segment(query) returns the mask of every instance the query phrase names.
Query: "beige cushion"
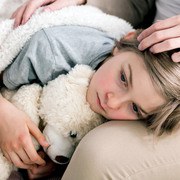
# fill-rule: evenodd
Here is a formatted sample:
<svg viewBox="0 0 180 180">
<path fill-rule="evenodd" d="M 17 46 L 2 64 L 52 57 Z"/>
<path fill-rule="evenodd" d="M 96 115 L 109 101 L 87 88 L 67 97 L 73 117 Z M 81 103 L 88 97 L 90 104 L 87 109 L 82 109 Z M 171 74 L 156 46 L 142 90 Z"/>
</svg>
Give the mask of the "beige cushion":
<svg viewBox="0 0 180 180">
<path fill-rule="evenodd" d="M 98 127 L 93 130 L 83 138 L 81 142 L 77 148 L 67 169 L 64 175 L 63 180 L 68 180 L 72 179 L 77 180 L 125 180 L 180 180 L 180 131 L 168 136 L 164 136 L 160 138 L 155 138 L 153 134 L 149 133 L 143 124 L 137 121 L 117 121 L 115 122 L 109 122 L 102 125 Z"/>
</svg>

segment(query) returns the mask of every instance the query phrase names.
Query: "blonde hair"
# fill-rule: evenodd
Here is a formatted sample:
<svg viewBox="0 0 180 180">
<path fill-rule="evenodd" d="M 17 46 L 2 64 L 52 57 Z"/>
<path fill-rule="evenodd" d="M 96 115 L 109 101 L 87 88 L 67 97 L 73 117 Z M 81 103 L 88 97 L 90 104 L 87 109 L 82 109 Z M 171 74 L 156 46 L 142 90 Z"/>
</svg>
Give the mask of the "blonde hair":
<svg viewBox="0 0 180 180">
<path fill-rule="evenodd" d="M 147 69 L 154 85 L 158 92 L 164 96 L 167 103 L 160 107 L 159 107 L 154 111 L 149 114 L 145 121 L 150 130 L 154 130 L 157 135 L 161 135 L 165 132 L 173 132 L 171 131 L 180 126 L 180 63 L 176 63 L 171 60 L 171 56 L 173 51 L 166 52 L 155 54 L 152 53 L 147 49 L 143 51 L 138 50 L 139 43 L 137 39 L 138 34 L 143 30 L 137 30 L 136 34 L 133 38 L 129 39 L 122 39 L 116 43 L 117 48 L 122 51 L 131 51 L 136 53 L 141 56 L 144 60 Z"/>
</svg>

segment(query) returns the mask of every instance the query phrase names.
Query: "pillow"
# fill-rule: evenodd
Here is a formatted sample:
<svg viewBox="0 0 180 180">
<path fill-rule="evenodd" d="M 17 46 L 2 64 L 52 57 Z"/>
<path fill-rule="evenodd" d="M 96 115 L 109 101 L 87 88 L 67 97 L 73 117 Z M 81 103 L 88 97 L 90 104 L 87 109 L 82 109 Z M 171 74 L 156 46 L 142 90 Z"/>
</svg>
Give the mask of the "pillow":
<svg viewBox="0 0 180 180">
<path fill-rule="evenodd" d="M 87 0 L 87 4 L 95 6 L 99 8 L 105 12 L 119 17 L 124 19 L 131 23 L 135 28 L 140 27 L 141 25 L 144 21 L 144 19 L 146 23 L 145 24 L 151 23 L 154 17 L 154 14 L 155 0 L 101 0 Z M 149 19 L 149 14 L 151 14 L 150 18 Z M 152 12 L 153 10 L 153 14 Z"/>
</svg>

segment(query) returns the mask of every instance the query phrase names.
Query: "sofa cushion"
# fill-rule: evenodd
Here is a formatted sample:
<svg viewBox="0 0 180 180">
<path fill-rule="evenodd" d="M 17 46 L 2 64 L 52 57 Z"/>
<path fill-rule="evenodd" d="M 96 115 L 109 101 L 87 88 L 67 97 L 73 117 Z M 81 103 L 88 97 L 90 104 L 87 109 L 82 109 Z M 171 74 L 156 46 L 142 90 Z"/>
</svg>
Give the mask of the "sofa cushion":
<svg viewBox="0 0 180 180">
<path fill-rule="evenodd" d="M 132 24 L 135 28 L 138 27 L 146 20 L 146 26 L 149 25 L 154 17 L 155 7 L 155 0 L 102 0 L 104 1 L 96 0 L 88 0 L 87 4 L 95 6 L 101 9 L 107 13 L 120 17 L 126 20 Z"/>
</svg>

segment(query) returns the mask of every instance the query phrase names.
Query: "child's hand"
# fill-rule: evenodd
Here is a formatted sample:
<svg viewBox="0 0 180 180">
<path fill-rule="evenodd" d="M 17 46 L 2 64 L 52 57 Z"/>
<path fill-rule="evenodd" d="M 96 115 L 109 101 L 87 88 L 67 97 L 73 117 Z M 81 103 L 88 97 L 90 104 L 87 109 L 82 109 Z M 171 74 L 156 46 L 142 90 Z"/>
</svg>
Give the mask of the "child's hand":
<svg viewBox="0 0 180 180">
<path fill-rule="evenodd" d="M 35 166 L 31 169 L 29 169 L 27 170 L 29 179 L 34 179 L 41 178 L 45 177 L 49 175 L 53 172 L 54 172 L 55 168 L 56 168 L 56 164 L 48 158 L 48 157 L 43 151 L 39 151 L 41 152 L 38 152 L 41 157 L 46 160 L 46 165 L 44 166 Z"/>
<path fill-rule="evenodd" d="M 60 9 L 64 7 L 70 6 L 73 5 L 78 5 L 82 4 L 86 2 L 85 0 L 29 0 L 29 1 L 25 3 L 21 6 L 13 13 L 11 18 L 13 18 L 15 19 L 14 28 L 18 27 L 20 25 L 25 24 L 35 11 L 37 9 L 42 6 L 45 6 L 43 10 L 46 11 L 52 11 Z"/>
<path fill-rule="evenodd" d="M 40 131 L 36 126 L 25 113 L 19 110 L 13 105 L 5 99 L 2 97 L 0 97 L 0 147 L 4 156 L 11 162 L 16 166 L 20 168 L 32 168 L 34 164 L 42 165 L 46 163 L 45 162 L 37 153 L 33 145 L 30 133 L 33 135 L 42 146 L 48 146 L 48 145 L 43 135 Z"/>
<path fill-rule="evenodd" d="M 163 20 L 157 22 L 145 30 L 139 35 L 138 39 L 140 42 L 139 49 L 142 50 L 147 49 L 145 48 L 150 48 L 150 51 L 154 53 L 158 53 L 171 50 L 180 48 L 180 15 L 179 15 Z M 180 62 L 180 52 L 177 52 L 172 55 L 172 60 L 175 62 Z"/>
</svg>

